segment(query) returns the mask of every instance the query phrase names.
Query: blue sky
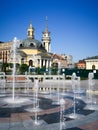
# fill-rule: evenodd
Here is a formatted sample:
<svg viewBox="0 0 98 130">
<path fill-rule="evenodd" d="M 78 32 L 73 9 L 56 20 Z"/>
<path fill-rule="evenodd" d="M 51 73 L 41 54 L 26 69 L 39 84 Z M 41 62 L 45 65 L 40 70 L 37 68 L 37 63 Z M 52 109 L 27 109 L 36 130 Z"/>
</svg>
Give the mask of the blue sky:
<svg viewBox="0 0 98 130">
<path fill-rule="evenodd" d="M 81 59 L 85 58 L 89 56 L 93 56 L 98 55 L 98 5 L 98 1 L 96 0 L 0 0 L 0 41 L 9 41 L 16 37 L 19 39 L 23 39 L 27 38 L 27 29 L 30 23 L 31 20 L 33 25 L 35 29 L 35 37 L 36 39 L 41 41 L 42 35 L 42 33 L 45 29 L 46 20 L 46 16 L 48 16 L 48 24 L 49 30 L 51 33 L 51 52 L 55 53 L 64 54 L 69 54 L 73 56 L 73 60 L 76 62 Z"/>
</svg>

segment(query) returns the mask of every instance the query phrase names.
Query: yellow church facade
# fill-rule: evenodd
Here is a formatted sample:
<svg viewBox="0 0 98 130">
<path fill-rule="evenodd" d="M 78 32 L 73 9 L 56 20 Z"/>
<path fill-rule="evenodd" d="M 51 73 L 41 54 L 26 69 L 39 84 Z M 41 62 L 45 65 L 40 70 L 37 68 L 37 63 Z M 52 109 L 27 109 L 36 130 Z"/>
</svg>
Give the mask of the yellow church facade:
<svg viewBox="0 0 98 130">
<path fill-rule="evenodd" d="M 43 31 L 42 42 L 36 39 L 35 40 L 34 31 L 35 31 L 32 25 L 32 23 L 30 23 L 30 24 L 27 31 L 27 38 L 19 41 L 17 44 L 18 44 L 16 54 L 16 61 L 14 62 L 21 64 L 27 64 L 28 66 L 35 67 L 40 67 L 40 68 L 44 67 L 48 68 L 51 67 L 51 63 L 52 63 L 51 59 L 50 48 L 50 44 L 51 40 L 50 36 L 50 32 L 48 31 L 48 27 L 46 27 L 44 33 Z M 12 49 L 13 41 L 9 42 L 7 42 L 5 43 L 1 42 L 0 45 L 0 59 L 2 62 L 3 63 L 13 63 L 13 53 Z"/>
</svg>

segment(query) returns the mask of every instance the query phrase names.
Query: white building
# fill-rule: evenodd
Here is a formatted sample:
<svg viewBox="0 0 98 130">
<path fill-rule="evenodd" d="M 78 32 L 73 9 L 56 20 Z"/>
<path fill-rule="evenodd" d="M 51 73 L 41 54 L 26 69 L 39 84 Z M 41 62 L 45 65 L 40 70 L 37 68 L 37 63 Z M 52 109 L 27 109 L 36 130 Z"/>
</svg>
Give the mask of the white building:
<svg viewBox="0 0 98 130">
<path fill-rule="evenodd" d="M 98 56 L 93 56 L 95 57 L 92 57 L 85 59 L 86 65 L 86 69 L 96 69 L 97 71 L 98 67 Z"/>
<path fill-rule="evenodd" d="M 70 55 L 62 54 L 62 55 L 66 60 L 68 69 L 69 68 L 73 68 L 73 59 L 72 55 Z"/>
</svg>

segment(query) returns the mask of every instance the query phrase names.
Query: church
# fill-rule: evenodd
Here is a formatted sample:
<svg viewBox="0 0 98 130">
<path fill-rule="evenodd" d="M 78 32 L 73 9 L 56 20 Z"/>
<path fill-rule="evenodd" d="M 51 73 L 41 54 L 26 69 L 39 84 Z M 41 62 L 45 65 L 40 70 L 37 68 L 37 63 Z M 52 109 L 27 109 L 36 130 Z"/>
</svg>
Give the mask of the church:
<svg viewBox="0 0 98 130">
<path fill-rule="evenodd" d="M 37 40 L 35 37 L 35 30 L 32 24 L 33 23 L 30 23 L 27 29 L 27 38 L 25 39 L 19 40 L 17 48 L 16 55 L 15 63 L 17 63 L 21 65 L 23 64 L 27 64 L 28 65 L 30 69 L 35 68 L 46 68 L 46 70 L 49 70 L 49 68 L 69 68 L 73 64 L 72 60 L 72 56 L 70 55 L 68 56 L 64 54 L 65 55 L 62 55 L 50 52 L 51 39 L 50 35 L 50 31 L 48 29 L 48 21 L 46 18 L 46 24 L 45 29 L 42 33 L 42 36 L 41 41 Z M 14 41 L 9 41 L 11 42 L 0 42 L 0 60 L 1 64 L 4 63 L 13 63 L 13 49 Z"/>
<path fill-rule="evenodd" d="M 51 67 L 51 62 L 50 45 L 51 40 L 50 36 L 50 32 L 48 30 L 48 26 L 46 26 L 45 31 L 43 33 L 42 37 L 42 41 L 40 41 L 36 39 L 35 40 L 35 36 L 34 34 L 35 30 L 31 22 L 27 30 L 27 38 L 19 41 L 17 50 L 16 55 L 16 63 L 22 64 L 26 64 L 31 67 L 40 67 L 40 68 L 44 67 L 48 68 Z M 5 63 L 13 63 L 13 56 L 12 49 L 11 49 L 13 44 L 12 40 L 11 42 L 3 43 L 1 41 L 0 46 L 0 59 L 2 59 L 2 62 Z"/>
</svg>

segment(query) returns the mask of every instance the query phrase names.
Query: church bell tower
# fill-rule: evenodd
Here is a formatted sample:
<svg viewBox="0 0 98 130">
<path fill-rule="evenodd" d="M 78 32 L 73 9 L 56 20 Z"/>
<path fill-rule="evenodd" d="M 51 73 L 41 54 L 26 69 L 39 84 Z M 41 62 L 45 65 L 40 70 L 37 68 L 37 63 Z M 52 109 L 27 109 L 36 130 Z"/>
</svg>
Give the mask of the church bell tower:
<svg viewBox="0 0 98 130">
<path fill-rule="evenodd" d="M 42 42 L 44 46 L 48 53 L 49 51 L 50 53 L 50 43 L 51 39 L 50 36 L 50 32 L 48 30 L 48 18 L 46 16 L 46 27 L 44 32 L 43 33 Z"/>
<path fill-rule="evenodd" d="M 34 29 L 32 25 L 32 23 L 30 23 L 30 24 L 27 31 L 27 37 L 31 39 L 34 39 Z"/>
</svg>

